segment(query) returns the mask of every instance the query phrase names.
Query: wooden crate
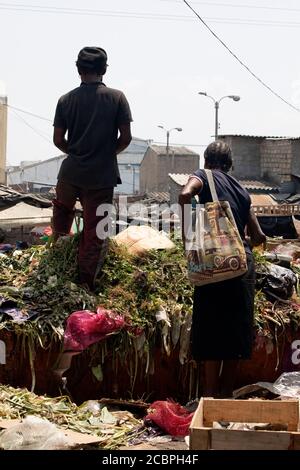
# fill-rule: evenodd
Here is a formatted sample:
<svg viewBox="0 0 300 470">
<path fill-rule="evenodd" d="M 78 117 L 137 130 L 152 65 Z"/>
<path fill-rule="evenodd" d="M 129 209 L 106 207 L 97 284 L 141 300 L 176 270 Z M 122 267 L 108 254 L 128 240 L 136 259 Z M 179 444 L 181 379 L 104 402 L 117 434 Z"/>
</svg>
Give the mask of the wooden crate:
<svg viewBox="0 0 300 470">
<path fill-rule="evenodd" d="M 190 428 L 190 450 L 300 450 L 300 432 L 297 432 L 299 428 L 299 401 L 295 400 L 277 401 L 256 399 L 254 400 L 223 400 L 207 398 L 201 398 L 199 405 L 194 415 Z M 221 421 L 243 423 L 265 423 L 287 425 L 287 431 L 244 430 L 216 429 L 213 428 L 213 423 Z"/>
</svg>

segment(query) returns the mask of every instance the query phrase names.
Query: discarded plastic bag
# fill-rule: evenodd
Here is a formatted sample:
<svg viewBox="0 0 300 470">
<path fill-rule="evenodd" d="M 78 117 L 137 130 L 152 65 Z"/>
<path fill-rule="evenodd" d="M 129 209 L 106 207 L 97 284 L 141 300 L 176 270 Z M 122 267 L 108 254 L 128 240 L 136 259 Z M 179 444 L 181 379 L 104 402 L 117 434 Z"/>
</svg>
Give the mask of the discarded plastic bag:
<svg viewBox="0 0 300 470">
<path fill-rule="evenodd" d="M 296 398 L 300 399 L 300 372 L 289 372 L 287 373 L 283 373 L 273 384 L 268 382 L 258 382 L 256 385 L 266 389 L 275 394 L 284 397 Z"/>
<path fill-rule="evenodd" d="M 70 448 L 70 442 L 64 433 L 46 419 L 34 416 L 27 416 L 22 422 L 12 426 L 0 433 L 0 448 L 7 450 L 55 450 Z"/>
<path fill-rule="evenodd" d="M 94 400 L 88 400 L 81 404 L 79 407 L 80 410 L 86 413 L 90 412 L 92 415 L 96 416 L 100 414 L 101 412 L 101 405 L 98 401 Z"/>
<path fill-rule="evenodd" d="M 120 315 L 112 311 L 103 309 L 104 308 L 99 307 L 96 314 L 87 310 L 79 311 L 72 313 L 67 320 L 67 324 L 64 336 L 64 351 L 82 351 L 92 344 L 104 339 L 106 336 L 119 330 L 124 326 L 124 318 Z"/>
<path fill-rule="evenodd" d="M 126 246 L 130 254 L 141 255 L 152 249 L 170 249 L 174 248 L 174 244 L 168 237 L 168 236 L 151 227 L 146 225 L 140 226 L 130 226 L 126 229 L 119 233 L 115 238 L 116 244 Z"/>
<path fill-rule="evenodd" d="M 268 382 L 258 382 L 254 384 L 244 386 L 239 389 L 234 391 L 233 395 L 235 399 L 239 399 L 251 396 L 259 397 L 264 396 L 266 391 L 274 395 L 278 395 L 282 397 L 289 398 L 293 398 L 300 399 L 300 372 L 291 372 L 283 373 L 274 383 Z"/>
<path fill-rule="evenodd" d="M 191 413 L 183 407 L 177 403 L 169 401 L 155 401 L 150 407 L 150 411 L 144 420 L 149 420 L 153 422 L 157 425 L 164 431 L 168 434 L 172 436 L 185 436 L 189 434 L 189 427 L 191 423 L 194 413 Z"/>
<path fill-rule="evenodd" d="M 297 284 L 297 278 L 295 274 L 289 269 L 270 263 L 266 263 L 265 265 L 260 266 L 256 273 L 257 277 L 257 285 L 259 289 L 268 294 L 275 295 L 280 298 L 286 300 L 290 298 L 293 294 L 294 288 Z"/>
</svg>

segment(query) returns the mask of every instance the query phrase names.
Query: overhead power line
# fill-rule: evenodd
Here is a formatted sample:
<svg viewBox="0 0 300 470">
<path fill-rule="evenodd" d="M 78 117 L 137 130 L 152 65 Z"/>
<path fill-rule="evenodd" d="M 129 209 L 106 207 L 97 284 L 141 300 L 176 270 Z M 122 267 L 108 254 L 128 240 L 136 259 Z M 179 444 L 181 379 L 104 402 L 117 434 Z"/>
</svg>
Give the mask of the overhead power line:
<svg viewBox="0 0 300 470">
<path fill-rule="evenodd" d="M 4 105 L 11 109 L 22 113 L 26 114 L 44 121 L 51 122 L 52 124 L 52 120 L 49 119 L 39 115 L 33 113 L 19 108 L 13 106 L 8 104 L 6 104 Z"/>
<path fill-rule="evenodd" d="M 28 126 L 32 128 L 36 133 L 43 132 L 38 130 L 32 126 L 20 116 L 18 114 L 16 111 L 20 112 L 44 121 L 53 123 L 50 119 L 31 112 L 25 110 L 8 104 L 4 104 L 13 111 L 14 111 L 14 114 Z M 176 146 L 186 146 L 201 147 L 205 147 L 208 145 L 206 144 L 194 144 L 188 143 L 190 144 L 182 143 L 174 143 L 171 145 Z M 160 142 L 156 141 L 152 143 L 161 144 L 165 144 L 165 142 Z M 50 143 L 52 143 L 51 141 L 47 139 Z M 41 137 L 45 137 L 43 136 L 41 135 Z"/>
<path fill-rule="evenodd" d="M 20 120 L 28 127 L 34 132 L 38 135 L 44 140 L 51 144 L 52 146 L 52 141 L 41 131 L 37 129 L 26 121 L 23 117 L 18 114 L 13 108 L 12 110 L 13 114 Z"/>
<path fill-rule="evenodd" d="M 183 15 L 163 14 L 155 13 L 113 10 L 102 10 L 77 8 L 59 7 L 33 5 L 19 4 L 12 5 L 0 2 L 0 10 L 15 12 L 23 12 L 49 14 L 54 14 L 88 16 L 94 16 L 120 18 L 139 19 L 153 20 L 155 21 L 159 20 L 172 21 L 188 22 L 197 20 L 193 16 Z M 211 17 L 205 17 L 204 19 L 213 23 L 221 24 L 259 26 L 268 27 L 277 27 L 300 28 L 300 22 L 290 21 L 285 21 L 237 18 Z M 222 4 L 213 4 L 216 5 L 224 5 Z M 171 0 L 164 0 L 167 1 L 173 1 Z"/>
<path fill-rule="evenodd" d="M 253 5 L 248 5 L 250 4 L 245 5 L 241 4 L 242 3 L 236 4 L 227 3 L 213 2 L 191 1 L 190 3 L 193 4 L 217 7 L 236 8 L 240 9 L 241 8 L 247 9 L 262 10 L 268 10 L 292 12 L 300 12 L 300 8 L 273 7 L 275 6 Z M 174 3 L 181 3 L 181 0 L 161 0 L 159 1 Z"/>
<path fill-rule="evenodd" d="M 267 89 L 275 96 L 290 107 L 300 113 L 300 108 L 298 108 L 281 96 L 275 91 L 259 77 L 232 51 L 220 37 L 216 34 L 204 20 L 190 4 L 187 0 L 182 0 L 187 6 L 197 17 L 201 22 L 209 31 L 238 62 L 262 85 Z"/>
</svg>

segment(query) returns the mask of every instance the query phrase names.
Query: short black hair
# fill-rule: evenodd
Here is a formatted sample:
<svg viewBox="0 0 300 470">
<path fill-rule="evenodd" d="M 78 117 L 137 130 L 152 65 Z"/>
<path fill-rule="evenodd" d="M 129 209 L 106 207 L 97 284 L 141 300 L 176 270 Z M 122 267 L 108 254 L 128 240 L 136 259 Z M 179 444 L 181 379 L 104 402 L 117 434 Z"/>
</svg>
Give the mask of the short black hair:
<svg viewBox="0 0 300 470">
<path fill-rule="evenodd" d="M 77 67 L 79 75 L 86 74 L 93 74 L 95 73 L 99 75 L 104 75 L 106 71 L 106 64 L 104 65 L 96 65 L 93 67 L 85 67 L 77 64 Z"/>
<path fill-rule="evenodd" d="M 230 146 L 225 142 L 221 140 L 217 140 L 209 145 L 204 152 L 204 156 L 205 162 L 210 168 L 215 169 L 219 169 L 225 172 L 228 172 L 232 166 L 232 152 Z"/>
<path fill-rule="evenodd" d="M 98 47 L 93 47 L 87 46 L 80 50 L 78 54 L 78 58 L 76 62 L 76 65 L 78 69 L 79 74 L 92 74 L 96 73 L 100 75 L 105 74 L 107 66 L 107 55 L 106 51 L 102 48 Z"/>
</svg>

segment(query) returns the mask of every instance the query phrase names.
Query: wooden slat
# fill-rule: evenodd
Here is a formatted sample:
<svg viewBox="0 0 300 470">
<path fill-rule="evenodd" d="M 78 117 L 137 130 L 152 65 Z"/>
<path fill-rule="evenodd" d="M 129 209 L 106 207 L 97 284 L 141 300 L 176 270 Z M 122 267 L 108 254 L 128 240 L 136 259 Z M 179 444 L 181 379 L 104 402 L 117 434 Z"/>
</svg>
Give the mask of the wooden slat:
<svg viewBox="0 0 300 470">
<path fill-rule="evenodd" d="M 300 205 L 298 204 L 284 204 L 280 205 L 254 205 L 252 206 L 254 211 L 256 215 L 267 216 L 280 216 L 295 215 L 299 215 L 300 213 Z"/>
<path fill-rule="evenodd" d="M 293 444 L 291 446 L 291 450 L 300 450 L 300 433 L 291 433 L 292 441 L 293 439 Z"/>
<path fill-rule="evenodd" d="M 190 450 L 209 450 L 211 447 L 211 432 L 210 428 L 205 428 L 201 429 L 198 428 L 190 430 L 189 447 Z"/>
<path fill-rule="evenodd" d="M 210 429 L 203 429 L 203 398 L 201 398 L 197 409 L 194 414 L 190 427 L 190 433 L 189 446 L 190 450 L 208 450 L 210 447 Z"/>
<path fill-rule="evenodd" d="M 202 428 L 203 426 L 203 403 L 204 399 L 202 397 L 195 412 L 191 423 L 190 428 Z"/>
<path fill-rule="evenodd" d="M 203 427 L 212 427 L 214 422 L 226 421 L 230 422 L 255 423 L 286 424 L 289 431 L 297 431 L 299 422 L 299 404 L 298 400 L 277 401 L 259 400 L 218 400 L 203 398 Z"/>
<path fill-rule="evenodd" d="M 231 430 L 212 429 L 210 432 L 211 434 L 211 449 L 214 450 L 289 450 L 293 444 L 291 433 L 287 432 L 269 431 L 253 431 Z"/>
</svg>

